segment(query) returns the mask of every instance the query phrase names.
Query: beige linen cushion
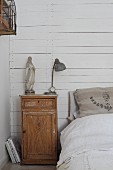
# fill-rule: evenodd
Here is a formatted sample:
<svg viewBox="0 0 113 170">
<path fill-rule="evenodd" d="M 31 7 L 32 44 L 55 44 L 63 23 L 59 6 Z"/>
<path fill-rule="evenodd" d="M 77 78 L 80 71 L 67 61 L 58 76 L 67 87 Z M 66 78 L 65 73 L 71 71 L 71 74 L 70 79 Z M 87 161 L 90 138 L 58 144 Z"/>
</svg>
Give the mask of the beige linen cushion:
<svg viewBox="0 0 113 170">
<path fill-rule="evenodd" d="M 113 87 L 101 88 L 97 87 L 95 88 L 79 89 L 76 90 L 74 94 L 75 101 L 77 102 L 79 110 L 78 108 L 78 117 L 81 117 L 95 114 L 112 113 L 113 113 Z"/>
</svg>

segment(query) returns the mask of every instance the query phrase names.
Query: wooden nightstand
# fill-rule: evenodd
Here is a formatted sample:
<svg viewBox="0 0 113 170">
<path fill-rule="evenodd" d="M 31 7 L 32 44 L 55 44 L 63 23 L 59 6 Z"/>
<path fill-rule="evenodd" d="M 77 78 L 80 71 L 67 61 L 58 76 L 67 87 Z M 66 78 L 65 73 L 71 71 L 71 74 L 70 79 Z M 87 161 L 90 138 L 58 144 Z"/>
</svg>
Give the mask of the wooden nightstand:
<svg viewBox="0 0 113 170">
<path fill-rule="evenodd" d="M 22 137 L 22 164 L 56 164 L 57 162 L 57 96 L 45 95 L 22 95 L 24 96 L 20 96 L 21 100 L 21 111 L 22 115 L 21 117 Z"/>
</svg>

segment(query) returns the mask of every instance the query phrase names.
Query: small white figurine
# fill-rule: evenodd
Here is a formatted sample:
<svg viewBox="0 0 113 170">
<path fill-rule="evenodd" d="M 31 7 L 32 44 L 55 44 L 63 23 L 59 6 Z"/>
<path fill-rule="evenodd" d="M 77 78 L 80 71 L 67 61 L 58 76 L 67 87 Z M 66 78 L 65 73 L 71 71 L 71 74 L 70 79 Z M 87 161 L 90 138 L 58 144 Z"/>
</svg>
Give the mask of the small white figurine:
<svg viewBox="0 0 113 170">
<path fill-rule="evenodd" d="M 25 90 L 25 94 L 33 94 L 36 92 L 33 90 L 33 86 L 35 82 L 35 68 L 32 62 L 32 57 L 28 57 L 28 60 L 26 64 L 26 77 Z"/>
</svg>

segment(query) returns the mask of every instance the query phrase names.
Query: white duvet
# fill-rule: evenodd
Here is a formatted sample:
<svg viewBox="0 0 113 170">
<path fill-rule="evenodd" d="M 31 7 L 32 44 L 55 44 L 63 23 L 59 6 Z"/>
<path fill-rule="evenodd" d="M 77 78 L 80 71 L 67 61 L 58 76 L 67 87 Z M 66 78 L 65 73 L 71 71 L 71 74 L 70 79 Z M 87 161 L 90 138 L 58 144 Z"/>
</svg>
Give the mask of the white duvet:
<svg viewBox="0 0 113 170">
<path fill-rule="evenodd" d="M 113 170 L 113 114 L 101 114 L 97 115 L 93 115 L 81 118 L 79 118 L 75 120 L 61 132 L 61 142 L 62 150 L 60 155 L 60 159 L 58 162 L 57 167 L 60 167 L 64 162 L 64 169 L 73 170 Z"/>
</svg>

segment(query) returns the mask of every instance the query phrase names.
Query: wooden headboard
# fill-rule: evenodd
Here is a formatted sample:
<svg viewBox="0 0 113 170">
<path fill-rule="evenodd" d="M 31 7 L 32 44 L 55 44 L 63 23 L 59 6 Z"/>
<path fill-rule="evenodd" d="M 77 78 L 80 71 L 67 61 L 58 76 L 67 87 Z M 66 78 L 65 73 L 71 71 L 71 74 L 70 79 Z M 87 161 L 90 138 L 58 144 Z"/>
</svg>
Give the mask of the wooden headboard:
<svg viewBox="0 0 113 170">
<path fill-rule="evenodd" d="M 76 118 L 76 107 L 74 98 L 73 93 L 76 91 L 69 91 L 68 94 L 68 118 L 70 121 L 74 119 L 74 115 Z"/>
</svg>

